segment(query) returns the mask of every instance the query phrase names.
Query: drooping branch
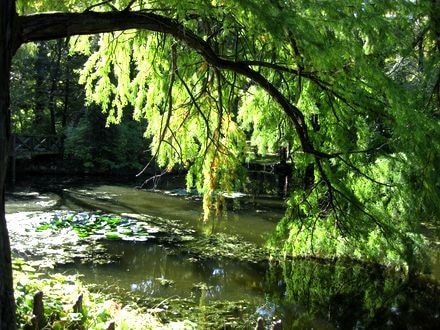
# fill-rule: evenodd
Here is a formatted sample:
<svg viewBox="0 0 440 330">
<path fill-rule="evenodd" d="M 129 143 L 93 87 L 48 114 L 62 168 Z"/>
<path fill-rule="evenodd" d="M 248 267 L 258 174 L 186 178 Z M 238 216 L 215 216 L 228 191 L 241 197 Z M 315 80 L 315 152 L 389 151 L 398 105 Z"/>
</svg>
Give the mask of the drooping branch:
<svg viewBox="0 0 440 330">
<path fill-rule="evenodd" d="M 131 29 L 142 29 L 167 34 L 184 43 L 201 55 L 207 63 L 219 69 L 228 70 L 244 76 L 252 80 L 262 88 L 277 102 L 292 121 L 304 152 L 319 158 L 331 158 L 339 155 L 325 153 L 315 149 L 308 135 L 307 125 L 303 113 L 294 105 L 271 83 L 260 73 L 249 67 L 252 63 L 230 61 L 222 58 L 215 53 L 210 44 L 175 20 L 164 16 L 146 12 L 138 12 L 121 11 L 101 13 L 94 12 L 72 13 L 51 13 L 25 16 L 19 17 L 20 43 L 42 40 L 46 40 L 66 37 L 74 35 L 83 35 L 101 33 Z"/>
<path fill-rule="evenodd" d="M 353 205 L 354 207 L 368 218 L 374 222 L 377 227 L 382 233 L 388 242 L 388 236 L 390 233 L 388 227 L 375 216 L 369 212 L 367 208 L 359 203 L 355 198 L 352 198 L 341 190 L 339 189 L 332 183 L 322 165 L 322 159 L 316 159 L 316 163 L 318 167 L 319 174 L 327 187 L 327 189 L 329 196 L 329 201 L 335 215 L 339 215 L 335 208 L 336 198 L 336 194 L 340 196 L 347 201 Z M 341 230 L 340 224 L 337 224 L 342 233 L 345 230 Z M 343 212 L 340 213 L 343 214 Z"/>
<path fill-rule="evenodd" d="M 172 93 L 174 85 L 177 68 L 177 60 L 176 45 L 173 43 L 171 51 L 171 72 L 169 85 L 168 89 L 167 102 L 168 107 L 164 127 L 161 123 L 161 126 L 158 147 L 157 146 L 155 154 L 152 158 L 148 163 L 136 176 L 140 176 L 146 171 L 150 164 L 157 156 L 162 142 L 165 142 L 165 138 L 167 130 L 170 130 L 170 124 L 173 108 L 173 102 Z M 163 130 L 162 127 L 163 126 Z"/>
</svg>

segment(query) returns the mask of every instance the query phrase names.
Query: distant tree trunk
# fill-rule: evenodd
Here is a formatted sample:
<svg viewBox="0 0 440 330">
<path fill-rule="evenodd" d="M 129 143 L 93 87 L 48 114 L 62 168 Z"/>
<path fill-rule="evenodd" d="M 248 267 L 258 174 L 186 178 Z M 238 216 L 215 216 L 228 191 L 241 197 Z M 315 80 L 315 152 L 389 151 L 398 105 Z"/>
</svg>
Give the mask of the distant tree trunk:
<svg viewBox="0 0 440 330">
<path fill-rule="evenodd" d="M 70 100 L 69 100 L 71 72 L 70 61 L 66 60 L 64 68 L 64 74 L 63 105 L 61 117 L 62 136 L 61 145 L 61 156 L 64 160 L 64 145 L 66 137 L 66 133 L 67 119 L 69 108 L 69 104 Z M 69 42 L 69 38 L 66 38 L 64 47 L 68 47 Z"/>
<path fill-rule="evenodd" d="M 303 184 L 303 188 L 307 190 L 312 188 L 314 184 L 314 178 L 315 168 L 313 163 L 311 163 L 307 165 L 307 166 L 304 173 Z"/>
<path fill-rule="evenodd" d="M 288 147 L 282 147 L 279 151 L 280 161 L 275 168 L 278 178 L 278 195 L 284 197 L 288 196 L 290 180 L 292 175 L 292 165 L 287 164 L 288 152 Z"/>
<path fill-rule="evenodd" d="M 13 27 L 16 17 L 14 0 L 3 0 L 0 9 L 0 329 L 16 329 L 15 314 L 15 304 L 13 292 L 13 288 L 11 256 L 10 246 L 5 217 L 5 202 L 4 187 L 6 175 L 9 150 L 10 130 L 10 77 L 11 59 L 16 48 L 14 31 Z"/>
<path fill-rule="evenodd" d="M 311 189 L 313 186 L 315 182 L 315 167 L 313 162 L 306 167 L 304 175 L 303 185 L 304 189 Z M 317 114 L 313 114 L 311 118 L 312 127 L 314 132 L 318 132 L 320 129 L 319 118 Z"/>
<path fill-rule="evenodd" d="M 431 22 L 433 33 L 434 33 L 437 47 L 437 49 L 440 53 L 440 0 L 432 0 L 431 15 Z"/>
<path fill-rule="evenodd" d="M 44 119 L 45 97 L 46 93 L 44 84 L 47 73 L 45 67 L 45 61 L 46 53 L 43 42 L 38 42 L 37 45 L 38 49 L 37 54 L 37 58 L 34 65 L 34 69 L 35 85 L 34 90 L 35 94 L 34 96 L 35 100 L 34 113 L 35 117 L 34 122 L 34 126 L 39 132 L 43 133 L 45 132 L 41 132 L 44 124 Z"/>
<path fill-rule="evenodd" d="M 69 103 L 70 83 L 70 77 L 69 72 L 66 72 L 66 74 L 64 86 L 64 93 L 63 108 L 61 124 L 63 131 L 65 130 L 67 123 L 67 116 L 69 107 Z"/>
<path fill-rule="evenodd" d="M 56 104 L 55 95 L 57 91 L 57 87 L 60 73 L 61 69 L 61 59 L 63 51 L 63 39 L 58 39 L 55 46 L 56 54 L 56 58 L 55 63 L 50 64 L 53 68 L 51 78 L 51 85 L 49 93 L 49 98 L 48 103 L 50 114 L 50 134 L 56 135 L 56 120 L 55 116 L 56 108 Z"/>
</svg>

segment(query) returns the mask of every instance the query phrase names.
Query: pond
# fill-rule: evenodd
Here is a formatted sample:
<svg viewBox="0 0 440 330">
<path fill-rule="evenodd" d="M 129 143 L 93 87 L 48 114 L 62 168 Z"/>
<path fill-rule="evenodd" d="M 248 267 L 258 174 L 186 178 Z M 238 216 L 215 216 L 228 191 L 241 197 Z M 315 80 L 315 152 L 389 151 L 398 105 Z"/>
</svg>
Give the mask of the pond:
<svg viewBox="0 0 440 330">
<path fill-rule="evenodd" d="M 283 212 L 283 202 L 275 198 L 254 198 L 243 196 L 231 200 L 227 216 L 202 223 L 200 202 L 197 195 L 188 195 L 175 187 L 158 191 L 142 191 L 129 186 L 110 184 L 58 184 L 52 185 L 21 186 L 7 196 L 7 216 L 14 255 L 35 263 L 49 271 L 81 275 L 82 281 L 92 289 L 106 292 L 125 302 L 135 301 L 148 308 L 165 321 L 187 318 L 197 323 L 201 329 L 253 329 L 259 316 L 263 318 L 267 330 L 275 320 L 281 320 L 285 329 L 378 328 L 440 328 L 440 298 L 438 264 L 430 275 L 408 283 L 403 277 L 375 267 L 368 267 L 353 263 L 325 263 L 306 260 L 297 260 L 280 263 L 269 262 L 262 248 Z M 70 221 L 71 227 L 59 225 L 61 220 Z M 433 249 L 433 257 L 438 259 L 438 249 Z"/>
</svg>

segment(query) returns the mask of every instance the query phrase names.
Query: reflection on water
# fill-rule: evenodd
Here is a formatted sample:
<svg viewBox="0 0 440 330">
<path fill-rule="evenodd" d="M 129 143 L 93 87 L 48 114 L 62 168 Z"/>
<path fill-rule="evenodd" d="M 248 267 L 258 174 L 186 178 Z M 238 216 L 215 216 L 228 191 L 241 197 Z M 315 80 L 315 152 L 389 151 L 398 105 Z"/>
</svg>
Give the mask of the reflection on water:
<svg viewBox="0 0 440 330">
<path fill-rule="evenodd" d="M 247 263 L 242 263 L 225 260 L 211 260 L 205 261 L 195 260 L 185 255 L 175 255 L 162 246 L 146 244 L 138 244 L 122 242 L 108 242 L 106 246 L 110 254 L 123 252 L 119 262 L 107 265 L 90 265 L 78 264 L 74 266 L 63 266 L 64 270 L 72 272 L 77 271 L 84 276 L 84 281 L 104 287 L 115 286 L 128 292 L 132 292 L 142 296 L 157 297 L 176 296 L 187 298 L 197 295 L 201 288 L 206 286 L 207 300 L 223 300 L 252 299 L 263 294 L 263 287 L 265 268 Z"/>
<path fill-rule="evenodd" d="M 440 324 L 440 287 L 418 281 L 409 283 L 395 274 L 389 274 L 378 269 L 371 269 L 358 265 L 344 265 L 324 264 L 303 260 L 287 263 L 281 267 L 272 268 L 268 273 L 269 278 L 267 291 L 272 292 L 272 300 L 281 307 L 279 311 L 281 318 L 294 327 L 305 328 L 320 328 L 324 322 L 341 329 L 353 328 L 360 329 L 369 328 L 392 328 L 396 329 L 413 328 L 438 328 Z"/>
</svg>

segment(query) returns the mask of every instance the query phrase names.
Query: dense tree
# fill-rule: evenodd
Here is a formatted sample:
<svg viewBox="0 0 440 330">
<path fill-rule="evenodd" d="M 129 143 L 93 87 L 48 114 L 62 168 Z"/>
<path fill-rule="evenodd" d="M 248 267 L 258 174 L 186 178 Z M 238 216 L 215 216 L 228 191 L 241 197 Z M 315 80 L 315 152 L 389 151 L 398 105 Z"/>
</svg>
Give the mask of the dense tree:
<svg viewBox="0 0 440 330">
<path fill-rule="evenodd" d="M 71 123 L 67 126 L 65 143 L 64 144 L 64 158 L 68 164 L 66 167 L 101 173 L 111 173 L 134 176 L 143 167 L 141 163 L 145 161 L 145 151 L 148 145 L 143 137 L 145 124 L 137 122 L 130 118 L 126 118 L 118 125 L 111 125 L 109 128 L 106 124 L 106 117 L 97 106 L 89 106 L 83 112 L 76 123 Z"/>
<path fill-rule="evenodd" d="M 66 62 L 68 50 L 68 44 L 61 39 L 55 41 L 45 42 L 39 42 L 35 44 L 29 44 L 24 47 L 20 48 L 16 55 L 12 65 L 11 88 L 11 113 L 13 121 L 12 123 L 15 132 L 25 133 L 50 134 L 56 135 L 57 131 L 62 131 L 63 127 L 57 127 L 57 117 L 61 117 L 62 113 L 62 109 L 61 105 L 64 101 L 65 83 L 72 75 Z M 33 70 L 28 69 L 33 66 Z M 75 91 L 80 95 L 79 91 Z"/>
<path fill-rule="evenodd" d="M 15 1 L 4 0 L 1 8 L 0 39 L 1 187 L 4 182 L 9 134 L 9 74 L 11 58 L 21 43 L 82 35 L 118 31 L 100 36 L 99 49 L 88 58 L 82 77 L 89 100 L 98 103 L 107 114 L 109 123 L 119 123 L 125 108 L 134 107 L 134 117 L 148 119 L 147 135 L 152 139 L 151 149 L 159 165 L 170 169 L 179 164 L 188 166 L 188 186 L 195 185 L 204 195 L 205 212 L 221 198 L 221 192 L 239 188 L 243 178 L 242 163 L 249 157 L 247 140 L 258 147 L 260 153 L 287 147 L 298 169 L 309 176 L 308 183 L 294 189 L 286 216 L 279 226 L 275 240 L 285 242 L 284 250 L 294 255 L 347 256 L 369 259 L 378 262 L 416 267 L 422 239 L 417 233 L 421 221 L 437 221 L 439 212 L 439 178 L 435 167 L 440 161 L 439 126 L 439 69 L 440 1 L 357 1 L 332 2 L 243 0 L 239 1 L 104 1 L 87 8 L 79 1 L 18 1 L 19 17 L 15 10 Z M 13 328 L 10 254 L 2 201 L 0 228 L 1 258 L 1 321 L 3 328 Z M 88 53 L 87 38 L 81 37 L 76 44 L 76 49 Z M 43 10 L 57 10 L 62 12 L 29 15 Z"/>
<path fill-rule="evenodd" d="M 59 39 L 27 44 L 18 50 L 12 63 L 11 86 L 11 112 L 13 133 L 21 135 L 57 135 L 63 139 L 63 154 L 65 170 L 77 170 L 107 173 L 116 171 L 131 175 L 142 168 L 142 164 L 145 160 L 145 151 L 147 142 L 143 137 L 145 126 L 144 121 L 133 121 L 131 109 L 126 109 L 123 120 L 117 125 L 106 126 L 106 117 L 96 105 L 86 105 L 84 88 L 78 82 L 79 70 L 83 67 L 87 57 L 81 54 L 68 53 L 69 39 Z M 35 70 L 28 70 L 31 66 Z"/>
</svg>

